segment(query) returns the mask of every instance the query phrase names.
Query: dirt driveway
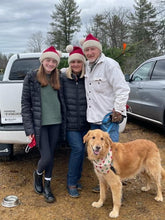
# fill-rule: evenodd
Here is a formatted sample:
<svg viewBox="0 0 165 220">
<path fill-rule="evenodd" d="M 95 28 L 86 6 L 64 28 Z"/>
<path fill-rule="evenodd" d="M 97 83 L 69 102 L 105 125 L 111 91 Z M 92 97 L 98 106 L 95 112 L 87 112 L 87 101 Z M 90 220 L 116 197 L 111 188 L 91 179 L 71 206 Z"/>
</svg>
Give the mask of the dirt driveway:
<svg viewBox="0 0 165 220">
<path fill-rule="evenodd" d="M 92 202 L 97 200 L 99 196 L 98 194 L 91 191 L 92 187 L 97 184 L 97 180 L 93 170 L 92 164 L 91 164 L 86 157 L 82 176 L 82 182 L 83 188 L 80 198 L 70 198 L 66 190 L 66 177 L 69 154 L 69 150 L 63 149 L 57 151 L 55 158 L 55 163 L 52 182 L 52 190 L 58 202 L 51 204 L 45 202 L 42 195 L 37 195 L 33 190 L 33 185 L 32 174 L 38 160 L 39 156 L 37 152 L 32 152 L 25 155 L 24 148 L 20 148 L 16 152 L 13 161 L 7 162 L 0 162 L 0 203 L 4 197 L 8 195 L 17 195 L 21 202 L 19 206 L 12 208 L 6 208 L 0 205 L 0 220 L 70 220 L 106 220 L 111 219 L 107 216 L 112 208 L 112 201 L 111 192 L 109 191 L 105 205 L 99 209 L 93 208 L 91 205 Z M 137 178 L 127 181 L 127 185 L 123 187 L 124 200 L 120 212 L 120 217 L 116 218 L 119 220 L 165 220 L 165 202 L 159 203 L 154 200 L 155 194 L 155 187 L 148 192 L 141 192 L 140 189 L 143 183 L 143 179 L 139 176 Z M 121 134 L 120 141 L 124 142 L 138 138 L 144 138 L 149 139 L 157 143 L 161 153 L 163 167 L 165 168 L 165 133 L 158 128 L 154 130 L 152 125 L 146 126 L 134 122 L 136 121 L 128 121 L 125 132 Z M 165 181 L 162 185 L 164 200 L 165 198 Z"/>
</svg>

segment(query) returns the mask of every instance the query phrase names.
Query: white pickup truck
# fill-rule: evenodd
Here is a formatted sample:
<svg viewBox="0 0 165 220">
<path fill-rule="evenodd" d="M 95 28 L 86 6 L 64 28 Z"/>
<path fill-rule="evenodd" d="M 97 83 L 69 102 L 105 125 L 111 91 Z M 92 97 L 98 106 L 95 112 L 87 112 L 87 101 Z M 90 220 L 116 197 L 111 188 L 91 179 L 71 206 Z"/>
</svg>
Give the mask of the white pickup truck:
<svg viewBox="0 0 165 220">
<path fill-rule="evenodd" d="M 20 54 L 16 54 L 12 56 L 9 60 L 4 73 L 2 81 L 0 81 L 0 157 L 4 156 L 10 158 L 13 154 L 13 144 L 27 144 L 29 141 L 25 134 L 22 122 L 21 109 L 21 101 L 23 82 L 25 75 L 29 72 L 38 68 L 40 64 L 39 59 L 41 53 L 24 53 Z M 126 124 L 126 117 L 120 125 L 120 132 L 124 131 Z M 62 53 L 62 58 L 66 59 L 68 57 L 68 53 Z"/>
</svg>

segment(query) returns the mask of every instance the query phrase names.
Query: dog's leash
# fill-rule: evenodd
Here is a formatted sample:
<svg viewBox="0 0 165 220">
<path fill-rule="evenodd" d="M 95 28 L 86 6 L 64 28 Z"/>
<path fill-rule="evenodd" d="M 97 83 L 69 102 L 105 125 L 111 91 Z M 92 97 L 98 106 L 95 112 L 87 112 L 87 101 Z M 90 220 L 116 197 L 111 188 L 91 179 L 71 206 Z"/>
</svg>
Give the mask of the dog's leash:
<svg viewBox="0 0 165 220">
<path fill-rule="evenodd" d="M 102 121 L 102 124 L 106 126 L 107 123 L 111 123 L 110 124 L 106 131 L 109 133 L 114 124 L 111 120 L 111 117 L 110 117 L 112 114 L 112 112 L 111 112 L 106 115 L 104 117 Z"/>
<path fill-rule="evenodd" d="M 113 125 L 113 123 L 112 121 L 109 127 L 108 126 L 107 132 L 109 133 Z"/>
</svg>

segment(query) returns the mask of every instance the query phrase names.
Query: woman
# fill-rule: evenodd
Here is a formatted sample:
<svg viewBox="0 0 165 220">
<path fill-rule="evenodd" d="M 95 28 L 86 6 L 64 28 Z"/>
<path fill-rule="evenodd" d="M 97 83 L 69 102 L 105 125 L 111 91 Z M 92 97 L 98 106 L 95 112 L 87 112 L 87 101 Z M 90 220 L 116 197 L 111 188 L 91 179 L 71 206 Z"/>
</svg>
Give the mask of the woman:
<svg viewBox="0 0 165 220">
<path fill-rule="evenodd" d="M 76 46 L 68 45 L 66 49 L 69 54 L 68 62 L 69 66 L 64 73 L 61 74 L 61 91 L 63 95 L 63 101 L 65 105 L 65 110 L 66 114 L 64 118 L 66 122 L 64 124 L 66 128 L 66 134 L 67 140 L 71 150 L 69 161 L 69 165 L 67 177 L 67 186 L 68 192 L 71 197 L 78 197 L 79 195 L 78 189 L 81 189 L 81 185 L 79 182 L 81 177 L 85 148 L 83 142 L 83 137 L 88 130 L 88 124 L 86 120 L 86 106 L 87 108 L 86 101 L 84 81 L 84 72 L 85 58 L 81 48 Z"/>
<path fill-rule="evenodd" d="M 30 72 L 32 73 L 27 74 L 24 80 L 22 98 L 22 115 L 25 132 L 31 141 L 35 138 L 38 147 L 40 152 L 40 159 L 39 159 L 36 171 L 34 171 L 34 188 L 36 193 L 41 194 L 43 193 L 45 198 L 46 202 L 54 202 L 55 198 L 51 190 L 50 185 L 53 167 L 54 159 L 54 153 L 58 140 L 61 122 L 61 107 L 60 102 L 58 96 L 58 90 L 60 89 L 59 74 L 57 69 L 60 59 L 61 54 L 52 46 L 45 50 L 44 50 L 40 57 L 41 64 L 38 71 Z M 43 185 L 43 172 L 45 173 L 44 186 Z"/>
</svg>

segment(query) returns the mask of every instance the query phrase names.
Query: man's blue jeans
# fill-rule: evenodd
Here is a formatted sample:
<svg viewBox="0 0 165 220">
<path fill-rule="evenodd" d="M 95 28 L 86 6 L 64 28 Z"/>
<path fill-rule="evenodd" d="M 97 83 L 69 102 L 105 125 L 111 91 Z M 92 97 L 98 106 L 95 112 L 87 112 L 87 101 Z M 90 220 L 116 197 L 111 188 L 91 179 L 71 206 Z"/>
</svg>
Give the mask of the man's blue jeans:
<svg viewBox="0 0 165 220">
<path fill-rule="evenodd" d="M 83 167 L 83 163 L 85 151 L 85 146 L 83 143 L 83 137 L 86 133 L 87 132 L 71 131 L 67 131 L 67 140 L 69 145 L 71 149 L 71 151 L 69 161 L 69 165 L 67 177 L 67 186 L 76 186 L 81 177 L 82 169 Z"/>
<path fill-rule="evenodd" d="M 113 123 L 113 125 L 110 131 L 109 130 L 109 135 L 113 142 L 118 142 L 119 140 L 119 124 L 115 123 Z M 100 130 L 106 131 L 102 125 L 101 123 L 100 125 L 91 123 L 90 126 L 91 126 L 91 130 L 98 129 L 102 129 Z"/>
</svg>

